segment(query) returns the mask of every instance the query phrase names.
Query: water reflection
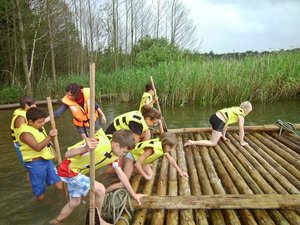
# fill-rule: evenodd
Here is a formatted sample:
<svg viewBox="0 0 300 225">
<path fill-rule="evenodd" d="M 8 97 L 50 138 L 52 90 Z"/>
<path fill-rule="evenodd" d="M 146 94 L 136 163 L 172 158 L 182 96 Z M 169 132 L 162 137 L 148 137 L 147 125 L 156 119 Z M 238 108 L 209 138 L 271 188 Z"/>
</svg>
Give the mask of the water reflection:
<svg viewBox="0 0 300 225">
<path fill-rule="evenodd" d="M 1 225 L 35 225 L 48 224 L 49 220 L 57 215 L 64 204 L 65 204 L 63 196 L 60 192 L 53 187 L 47 188 L 46 197 L 45 201 L 37 202 L 31 192 L 30 184 L 25 182 L 25 174 L 24 169 L 19 162 L 14 150 L 10 135 L 10 122 L 13 109 L 1 111 L 0 147 L 1 151 L 0 177 L 1 181 L 0 186 L 0 209 L 1 207 L 0 222 Z M 295 123 L 299 123 L 300 107 L 299 101 L 290 101 L 286 102 L 274 103 L 269 105 L 253 104 L 253 110 L 246 118 L 246 125 L 252 125 L 269 124 L 273 123 L 278 119 L 289 121 Z M 209 107 L 189 106 L 169 108 L 163 108 L 163 115 L 169 128 L 196 127 L 205 127 L 209 126 L 208 120 L 210 115 L 217 110 L 225 106 L 219 106 Z M 66 148 L 80 140 L 80 138 L 72 122 L 72 118 L 71 113 L 67 111 L 60 117 L 56 121 L 57 128 L 59 131 L 59 141 L 62 154 L 66 151 Z M 102 125 L 104 129 L 111 123 L 114 117 L 123 113 L 133 110 L 134 105 L 123 103 L 106 103 L 101 105 L 107 117 L 107 124 Z M 86 205 L 82 204 L 63 224 L 68 225 L 83 225 L 85 219 Z M 45 129 L 49 130 L 49 124 L 47 124 Z M 54 110 L 60 106 L 55 105 Z M 41 107 L 46 110 L 46 105 Z"/>
</svg>

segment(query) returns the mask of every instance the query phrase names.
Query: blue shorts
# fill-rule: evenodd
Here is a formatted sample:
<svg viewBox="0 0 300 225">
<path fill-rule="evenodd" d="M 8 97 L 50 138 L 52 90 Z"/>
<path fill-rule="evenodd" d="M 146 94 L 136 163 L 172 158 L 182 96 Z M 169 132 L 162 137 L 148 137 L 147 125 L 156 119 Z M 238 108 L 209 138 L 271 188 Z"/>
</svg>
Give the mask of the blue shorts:
<svg viewBox="0 0 300 225">
<path fill-rule="evenodd" d="M 57 176 L 57 171 L 54 164 L 52 160 L 46 160 L 40 159 L 42 160 L 38 160 L 30 162 L 25 162 L 25 166 L 28 171 L 29 171 L 30 175 L 30 180 L 32 188 L 33 195 L 38 196 L 39 196 L 45 193 L 46 188 L 46 184 L 51 185 L 61 181 L 58 175 Z"/>
<path fill-rule="evenodd" d="M 25 163 L 22 156 L 19 146 L 20 146 L 18 142 L 14 142 L 14 144 L 15 150 L 22 165 L 25 167 Z"/>
<path fill-rule="evenodd" d="M 87 195 L 90 189 L 90 178 L 80 173 L 77 176 L 69 178 L 65 177 L 60 177 L 62 181 L 66 183 L 68 187 L 68 190 L 70 198 L 85 196 Z"/>
</svg>

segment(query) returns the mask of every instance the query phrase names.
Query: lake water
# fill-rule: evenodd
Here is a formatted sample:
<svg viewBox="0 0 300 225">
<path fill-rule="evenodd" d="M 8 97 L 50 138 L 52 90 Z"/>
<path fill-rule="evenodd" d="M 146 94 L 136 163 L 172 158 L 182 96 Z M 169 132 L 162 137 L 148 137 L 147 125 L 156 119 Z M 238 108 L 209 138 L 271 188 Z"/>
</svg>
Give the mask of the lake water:
<svg viewBox="0 0 300 225">
<path fill-rule="evenodd" d="M 25 171 L 18 159 L 12 144 L 10 133 L 10 120 L 14 109 L 0 110 L 0 147 L 2 163 L 0 165 L 0 206 L 1 210 L 0 219 L 0 225 L 39 225 L 48 224 L 49 220 L 56 216 L 65 203 L 62 193 L 53 187 L 47 187 L 46 195 L 46 199 L 40 202 L 36 201 L 31 192 L 30 184 L 25 181 Z M 272 124 L 278 119 L 295 123 L 300 123 L 300 101 L 288 101 L 275 103 L 267 105 L 253 103 L 253 110 L 246 118 L 245 125 L 253 125 Z M 202 127 L 209 127 L 208 119 L 210 115 L 218 109 L 223 108 L 223 105 L 211 107 L 187 106 L 182 107 L 168 108 L 162 108 L 163 115 L 169 128 Z M 67 147 L 81 140 L 71 121 L 72 120 L 71 113 L 67 111 L 61 117 L 56 120 L 56 125 L 59 132 L 59 140 L 61 151 L 65 152 Z M 107 123 L 102 128 L 106 128 L 112 121 L 114 117 L 123 113 L 133 110 L 138 107 L 127 103 L 103 103 L 101 106 L 107 118 Z M 66 225 L 80 225 L 84 224 L 87 204 L 82 203 L 75 211 L 63 224 Z M 46 124 L 46 130 L 49 130 L 49 124 Z M 54 105 L 54 110 L 59 106 Z M 46 109 L 46 106 L 38 106 Z"/>
</svg>

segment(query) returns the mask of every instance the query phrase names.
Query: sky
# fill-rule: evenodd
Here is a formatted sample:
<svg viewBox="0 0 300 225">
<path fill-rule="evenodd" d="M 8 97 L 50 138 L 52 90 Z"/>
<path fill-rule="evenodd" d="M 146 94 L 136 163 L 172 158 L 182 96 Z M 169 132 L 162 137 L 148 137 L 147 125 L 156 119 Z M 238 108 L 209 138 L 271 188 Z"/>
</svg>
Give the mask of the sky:
<svg viewBox="0 0 300 225">
<path fill-rule="evenodd" d="M 190 17 L 194 22 L 197 27 L 197 32 L 198 39 L 201 44 L 197 50 L 201 52 L 228 53 L 228 52 L 263 51 L 273 51 L 282 49 L 287 50 L 287 49 L 300 48 L 300 0 L 182 0 L 190 11 Z"/>
</svg>

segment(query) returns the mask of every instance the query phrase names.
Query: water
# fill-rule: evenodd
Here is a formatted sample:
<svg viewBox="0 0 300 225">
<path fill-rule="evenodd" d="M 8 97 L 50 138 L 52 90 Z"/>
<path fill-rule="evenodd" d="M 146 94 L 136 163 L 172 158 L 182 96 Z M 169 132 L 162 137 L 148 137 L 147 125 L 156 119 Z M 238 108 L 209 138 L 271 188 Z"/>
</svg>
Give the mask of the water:
<svg viewBox="0 0 300 225">
<path fill-rule="evenodd" d="M 18 159 L 13 147 L 10 135 L 10 122 L 13 109 L 8 110 L 1 110 L 0 123 L 0 148 L 2 161 L 0 165 L 0 206 L 1 210 L 0 219 L 0 225 L 41 225 L 48 224 L 49 220 L 56 217 L 65 203 L 62 193 L 53 187 L 47 187 L 46 195 L 46 199 L 41 202 L 36 201 L 31 192 L 30 184 L 25 181 L 25 171 Z M 253 110 L 246 118 L 245 125 L 253 125 L 272 124 L 278 119 L 289 121 L 295 123 L 300 123 L 300 101 L 288 101 L 286 102 L 274 103 L 270 105 L 253 104 Z M 225 107 L 223 106 L 207 107 L 207 108 L 196 106 L 187 106 L 179 108 L 172 108 L 162 109 L 165 120 L 169 128 L 198 127 L 205 127 L 209 126 L 208 120 L 210 115 L 218 109 Z M 80 138 L 75 128 L 71 122 L 72 118 L 70 112 L 65 112 L 61 117 L 56 120 L 56 125 L 59 132 L 59 140 L 61 152 L 64 153 L 67 147 L 77 142 Z M 132 104 L 122 103 L 106 103 L 101 106 L 107 118 L 107 124 L 102 127 L 107 127 L 114 117 L 121 114 L 132 110 L 135 108 Z M 63 224 L 66 225 L 80 225 L 84 224 L 87 205 L 82 203 Z M 49 124 L 46 124 L 46 130 L 49 130 Z M 54 110 L 59 106 L 54 105 Z M 41 107 L 46 110 L 45 106 Z"/>
</svg>

